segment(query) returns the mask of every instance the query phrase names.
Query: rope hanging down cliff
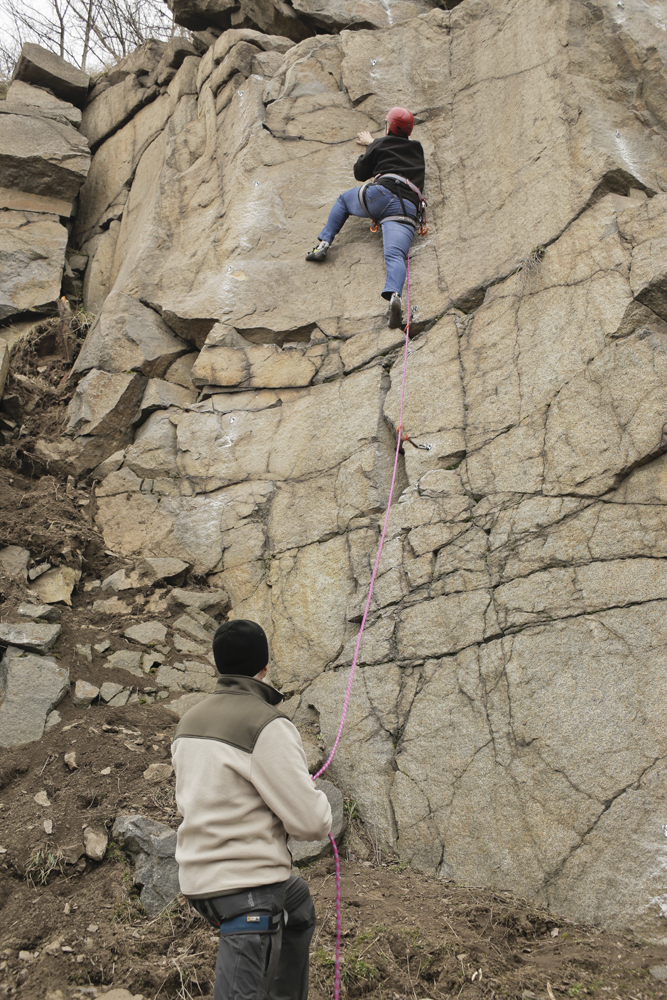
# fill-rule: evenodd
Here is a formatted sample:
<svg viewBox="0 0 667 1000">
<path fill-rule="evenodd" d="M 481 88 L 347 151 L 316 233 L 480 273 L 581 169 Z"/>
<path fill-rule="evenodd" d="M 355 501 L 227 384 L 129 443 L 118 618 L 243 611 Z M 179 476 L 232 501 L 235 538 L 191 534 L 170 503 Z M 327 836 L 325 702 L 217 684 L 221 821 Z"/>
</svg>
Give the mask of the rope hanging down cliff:
<svg viewBox="0 0 667 1000">
<path fill-rule="evenodd" d="M 338 731 L 330 753 L 325 763 L 313 777 L 313 782 L 326 771 L 335 756 L 344 728 L 363 635 L 370 608 L 377 573 L 386 535 L 397 474 L 399 453 L 403 442 L 409 440 L 402 427 L 406 381 L 410 326 L 410 258 L 407 254 L 407 318 L 404 347 L 399 416 L 396 445 L 392 476 L 383 526 L 369 586 L 367 597 L 353 657 Z M 340 988 L 341 899 L 340 865 L 337 847 L 333 836 L 329 834 L 335 862 L 336 882 L 336 937 L 334 999 L 339 1000 Z"/>
</svg>

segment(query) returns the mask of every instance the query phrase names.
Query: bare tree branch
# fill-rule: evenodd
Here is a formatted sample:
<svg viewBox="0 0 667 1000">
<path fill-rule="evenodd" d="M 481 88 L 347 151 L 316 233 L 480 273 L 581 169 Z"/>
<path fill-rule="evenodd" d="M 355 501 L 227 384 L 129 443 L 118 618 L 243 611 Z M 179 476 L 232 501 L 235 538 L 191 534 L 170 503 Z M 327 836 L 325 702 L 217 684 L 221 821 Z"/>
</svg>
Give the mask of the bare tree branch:
<svg viewBox="0 0 667 1000">
<path fill-rule="evenodd" d="M 166 5 L 158 0 L 33 0 L 0 0 L 0 81 L 10 76 L 24 42 L 36 42 L 82 68 L 91 71 L 113 64 L 150 38 L 167 41 L 177 30 L 180 34 L 184 29 L 177 28 Z"/>
</svg>

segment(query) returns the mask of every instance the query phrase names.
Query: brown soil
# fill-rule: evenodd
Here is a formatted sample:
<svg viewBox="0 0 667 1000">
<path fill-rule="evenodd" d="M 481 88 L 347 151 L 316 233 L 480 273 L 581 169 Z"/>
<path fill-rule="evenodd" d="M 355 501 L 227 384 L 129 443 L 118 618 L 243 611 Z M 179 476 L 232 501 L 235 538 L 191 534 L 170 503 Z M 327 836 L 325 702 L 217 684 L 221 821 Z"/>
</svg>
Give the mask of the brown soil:
<svg viewBox="0 0 667 1000">
<path fill-rule="evenodd" d="M 89 324 L 89 317 L 81 313 L 73 313 L 66 303 L 60 317 L 47 319 L 36 324 L 11 350 L 9 371 L 0 408 L 0 429 L 4 445 L 0 450 L 0 462 L 2 466 L 28 475 L 41 474 L 48 471 L 33 453 L 35 440 L 39 437 L 52 438 L 58 436 L 64 424 L 66 408 L 75 390 L 79 376 L 71 375 L 71 368 L 82 346 Z"/>
<path fill-rule="evenodd" d="M 150 786 L 142 776 L 149 763 L 167 761 L 175 720 L 163 704 L 77 709 L 68 698 L 57 707 L 63 720 L 33 744 L 0 753 L 0 924 L 0 994 L 35 1000 L 81 1000 L 121 985 L 152 1000 L 211 996 L 217 938 L 181 897 L 160 917 L 149 919 L 142 913 L 128 860 L 113 842 L 101 864 L 83 855 L 82 829 L 97 823 L 110 828 L 117 813 L 134 810 L 176 827 L 172 781 Z M 547 1000 L 584 995 L 596 998 L 643 1000 L 665 996 L 667 985 L 649 974 L 649 967 L 667 963 L 667 948 L 636 941 L 630 936 L 569 923 L 505 894 L 464 888 L 423 875 L 376 854 L 355 819 L 342 846 L 342 998 L 365 996 L 386 1000 L 451 1000 L 500 997 Z M 71 608 L 63 608 L 63 631 L 53 651 L 72 676 L 100 684 L 106 679 L 145 689 L 152 682 L 107 667 L 95 652 L 91 663 L 75 649 L 77 644 L 90 645 L 108 639 L 112 649 L 140 648 L 124 639 L 121 631 L 139 619 L 158 616 L 166 625 L 177 612 L 166 604 L 166 590 L 146 588 L 118 595 L 132 607 L 129 615 L 113 617 L 91 611 L 92 598 L 112 596 L 83 586 L 112 572 L 122 563 L 106 549 L 93 524 L 93 499 L 87 486 L 63 482 L 41 470 L 30 449 L 36 437 L 60 427 L 75 383 L 62 380 L 70 368 L 53 327 L 36 332 L 14 357 L 7 394 L 18 418 L 0 454 L 0 543 L 28 546 L 34 562 L 70 563 L 83 571 Z M 328 1000 L 333 996 L 335 881 L 330 858 L 305 869 L 319 916 L 312 952 L 312 998 Z M 27 584 L 3 579 L 0 610 L 3 620 L 15 620 L 18 603 L 29 595 Z M 39 806 L 33 796 L 46 790 L 51 806 Z M 44 820 L 53 821 L 53 833 L 45 833 Z M 63 758 L 76 753 L 74 770 Z M 70 362 L 77 344 L 69 343 Z"/>
<path fill-rule="evenodd" d="M 7 850 L 0 857 L 0 960 L 6 994 L 41 1000 L 60 989 L 64 998 L 81 997 L 121 986 L 150 998 L 211 996 L 216 947 L 216 936 L 180 897 L 160 918 L 144 916 L 132 880 L 132 865 L 112 842 L 104 862 L 94 864 L 83 856 L 82 827 L 98 823 L 110 826 L 118 812 L 135 810 L 176 827 L 172 782 L 148 786 L 142 774 L 150 763 L 168 760 L 174 718 L 163 706 L 76 709 L 64 703 L 65 723 L 47 732 L 41 741 L 3 753 L 0 775 L 1 846 Z M 640 1000 L 664 996 L 663 984 L 649 975 L 649 967 L 667 962 L 667 948 L 639 942 L 628 936 L 570 923 L 502 893 L 464 888 L 426 876 L 386 858 L 360 861 L 343 845 L 342 880 L 343 963 L 341 996 L 409 1000 L 482 997 L 537 998 L 590 996 L 597 998 Z M 305 869 L 319 917 L 312 949 L 312 998 L 326 1000 L 332 996 L 334 943 L 335 885 L 332 860 L 326 859 Z M 52 806 L 38 806 L 33 795 L 45 790 Z M 76 752 L 76 769 L 65 764 L 64 754 Z M 53 820 L 53 835 L 44 834 L 44 819 Z M 356 844 L 363 840 L 363 829 L 355 824 Z"/>
</svg>

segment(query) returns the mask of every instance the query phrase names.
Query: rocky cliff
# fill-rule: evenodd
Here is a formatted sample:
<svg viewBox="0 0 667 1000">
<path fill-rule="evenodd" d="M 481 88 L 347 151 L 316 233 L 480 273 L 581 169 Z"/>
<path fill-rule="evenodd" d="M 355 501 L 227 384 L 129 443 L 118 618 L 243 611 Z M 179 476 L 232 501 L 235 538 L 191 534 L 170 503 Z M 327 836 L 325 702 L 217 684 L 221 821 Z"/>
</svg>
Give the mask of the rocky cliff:
<svg viewBox="0 0 667 1000">
<path fill-rule="evenodd" d="M 54 467 L 99 480 L 95 519 L 109 549 L 132 564 L 146 557 L 174 557 L 228 596 L 230 616 L 255 618 L 270 632 L 273 679 L 297 723 L 317 719 L 327 747 L 333 742 L 388 490 L 398 413 L 401 335 L 385 328 L 381 244 L 362 220 L 350 220 L 323 267 L 303 260 L 338 192 L 351 186 L 358 130 L 380 132 L 386 110 L 397 103 L 412 108 L 426 156 L 430 231 L 412 245 L 410 298 L 412 326 L 404 426 L 416 447 L 407 442 L 345 736 L 331 771 L 380 841 L 407 861 L 458 882 L 509 889 L 566 915 L 664 937 L 665 889 L 667 626 L 667 24 L 660 0 L 466 0 L 450 9 L 419 2 L 173 0 L 176 17 L 194 31 L 193 42 L 148 43 L 89 91 L 78 132 L 49 106 L 41 111 L 74 152 L 56 155 L 84 178 L 69 246 L 85 259 L 84 305 L 98 316 L 74 368 L 80 377 L 62 436 L 41 439 L 35 452 Z M 6 218 L 26 217 L 16 232 L 46 225 L 64 254 L 60 224 L 21 195 Z M 18 171 L 6 187 L 65 202 L 76 194 L 74 180 L 57 188 L 25 187 Z M 11 291 L 5 316 L 56 297 Z M 7 104 L 24 136 L 36 118 Z M 84 167 L 83 134 L 93 154 Z"/>
</svg>

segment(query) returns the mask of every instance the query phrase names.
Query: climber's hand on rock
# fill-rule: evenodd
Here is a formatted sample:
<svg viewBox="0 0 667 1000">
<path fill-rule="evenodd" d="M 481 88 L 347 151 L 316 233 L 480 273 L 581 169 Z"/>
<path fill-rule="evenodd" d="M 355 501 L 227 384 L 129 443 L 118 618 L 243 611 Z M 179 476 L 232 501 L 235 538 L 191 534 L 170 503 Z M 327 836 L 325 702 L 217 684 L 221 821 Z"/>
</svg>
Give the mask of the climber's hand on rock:
<svg viewBox="0 0 667 1000">
<path fill-rule="evenodd" d="M 355 140 L 357 144 L 364 146 L 370 145 L 373 140 L 371 134 L 367 131 L 360 131 L 357 135 L 356 140 Z"/>
</svg>

